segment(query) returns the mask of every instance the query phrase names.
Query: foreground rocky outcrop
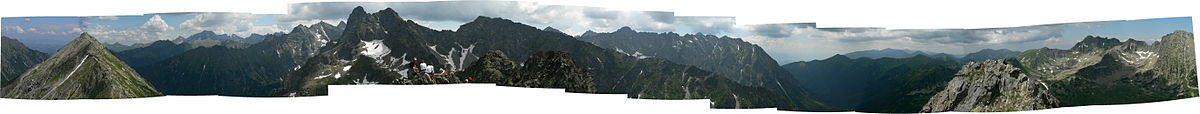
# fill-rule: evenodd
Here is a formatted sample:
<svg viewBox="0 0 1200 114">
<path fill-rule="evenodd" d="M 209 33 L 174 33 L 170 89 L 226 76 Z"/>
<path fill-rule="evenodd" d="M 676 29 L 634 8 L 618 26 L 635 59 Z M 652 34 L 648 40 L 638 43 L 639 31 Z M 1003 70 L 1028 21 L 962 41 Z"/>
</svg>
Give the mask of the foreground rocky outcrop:
<svg viewBox="0 0 1200 114">
<path fill-rule="evenodd" d="M 583 69 L 578 67 L 572 59 L 568 56 L 567 52 L 561 51 L 545 51 L 539 52 L 532 55 L 524 62 L 523 67 L 518 70 L 514 76 L 504 78 L 500 85 L 543 88 L 564 88 L 570 92 L 578 92 L 587 93 L 596 91 L 593 76 Z"/>
<path fill-rule="evenodd" d="M 951 81 L 947 83 L 945 89 L 932 97 L 926 105 L 922 108 L 921 112 L 967 111 L 974 112 L 990 112 L 1011 111 L 1030 110 L 1051 108 L 1057 106 L 1058 102 L 1056 98 L 1048 92 L 1048 88 L 1045 84 L 1026 75 L 1021 73 L 1021 70 L 1002 60 L 988 60 L 984 61 L 965 64 Z"/>
<path fill-rule="evenodd" d="M 477 61 L 473 63 L 469 66 L 458 76 L 463 79 L 467 79 L 467 82 L 472 83 L 495 83 L 500 81 L 504 78 L 512 75 L 511 71 L 517 68 L 517 64 L 507 57 L 507 56 L 504 52 L 497 50 L 492 50 L 487 53 Z"/>
</svg>

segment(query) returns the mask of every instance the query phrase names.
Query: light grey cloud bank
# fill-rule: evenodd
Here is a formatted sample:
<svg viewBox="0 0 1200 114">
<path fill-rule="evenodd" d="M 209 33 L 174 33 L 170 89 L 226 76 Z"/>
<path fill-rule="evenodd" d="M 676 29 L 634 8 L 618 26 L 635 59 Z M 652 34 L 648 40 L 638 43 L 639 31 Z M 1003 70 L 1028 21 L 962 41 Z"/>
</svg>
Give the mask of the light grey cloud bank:
<svg viewBox="0 0 1200 114">
<path fill-rule="evenodd" d="M 1074 28 L 1085 28 L 1101 22 L 1040 25 L 1002 28 L 962 29 L 912 29 L 858 28 L 822 28 L 813 23 L 796 23 L 745 25 L 737 25 L 734 17 L 704 16 L 675 16 L 673 12 L 643 11 L 620 11 L 594 7 L 550 5 L 541 5 L 531 2 L 497 1 L 439 1 L 435 2 L 387 2 L 383 3 L 363 2 L 291 3 L 287 14 L 263 15 L 236 13 L 188 13 L 192 18 L 176 23 L 165 23 L 156 15 L 138 27 L 117 29 L 109 28 L 105 25 L 99 25 L 93 28 L 110 31 L 101 32 L 96 34 L 135 39 L 139 42 L 148 42 L 158 39 L 172 38 L 183 33 L 193 33 L 203 30 L 209 30 L 223 34 L 236 34 L 240 36 L 256 33 L 284 32 L 298 25 L 307 25 L 319 22 L 336 23 L 344 21 L 355 7 L 361 6 L 370 12 L 391 8 L 404 18 L 435 29 L 451 30 L 480 16 L 504 18 L 537 27 L 553 27 L 568 34 L 577 35 L 589 30 L 601 32 L 613 31 L 619 28 L 627 26 L 639 31 L 650 32 L 701 33 L 735 37 L 762 47 L 778 61 L 784 63 L 828 58 L 833 55 L 857 51 L 890 48 L 917 50 L 955 54 L 964 54 L 984 49 L 999 49 L 1022 50 L 1045 47 L 1063 47 L 1075 42 L 1075 36 L 1065 36 L 1065 31 Z M 125 20 L 119 17 L 102 16 L 90 18 L 94 20 Z M 186 31 L 174 34 L 168 31 Z"/>
</svg>

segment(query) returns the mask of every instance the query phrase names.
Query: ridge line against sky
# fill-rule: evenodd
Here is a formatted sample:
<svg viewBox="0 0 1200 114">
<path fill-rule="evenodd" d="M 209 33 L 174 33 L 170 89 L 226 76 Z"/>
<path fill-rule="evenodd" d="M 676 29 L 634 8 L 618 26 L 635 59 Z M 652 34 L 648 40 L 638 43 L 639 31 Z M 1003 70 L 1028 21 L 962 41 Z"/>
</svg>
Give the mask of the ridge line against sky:
<svg viewBox="0 0 1200 114">
<path fill-rule="evenodd" d="M 158 40 L 168 40 L 206 30 L 210 30 L 222 34 L 234 34 L 245 37 L 253 33 L 262 34 L 287 31 L 296 25 L 307 25 L 319 22 L 336 23 L 344 20 L 354 6 L 362 6 L 373 12 L 389 7 L 395 9 L 403 18 L 412 20 L 431 28 L 452 30 L 478 16 L 502 17 L 540 28 L 550 26 L 572 35 L 578 35 L 587 30 L 606 32 L 628 25 L 638 31 L 651 32 L 701 33 L 733 36 L 761 46 L 779 62 L 784 63 L 828 58 L 832 55 L 856 51 L 889 48 L 919 50 L 955 54 L 963 54 L 984 49 L 999 49 L 1022 50 L 1045 47 L 1056 48 L 1066 48 L 1088 35 L 1095 35 L 1125 39 L 1130 38 L 1146 41 L 1154 41 L 1160 36 L 1175 30 L 1191 31 L 1191 17 L 1159 18 L 1131 21 L 1115 21 L 1034 25 L 1005 28 L 957 29 L 894 29 L 872 28 L 821 28 L 814 23 L 793 23 L 738 25 L 734 17 L 714 16 L 676 16 L 674 12 L 652 11 L 631 11 L 611 10 L 601 7 L 546 5 L 533 2 L 486 1 L 439 1 L 431 2 L 348 3 L 298 3 L 288 5 L 286 14 L 216 13 L 212 12 L 192 13 L 169 13 L 117 16 L 96 16 L 83 18 L 19 17 L 4 17 L 3 22 L 3 34 L 31 44 L 42 45 L 65 44 L 64 36 L 71 36 L 80 32 L 90 32 L 102 41 L 109 43 L 118 42 L 125 44 L 146 43 Z"/>
</svg>

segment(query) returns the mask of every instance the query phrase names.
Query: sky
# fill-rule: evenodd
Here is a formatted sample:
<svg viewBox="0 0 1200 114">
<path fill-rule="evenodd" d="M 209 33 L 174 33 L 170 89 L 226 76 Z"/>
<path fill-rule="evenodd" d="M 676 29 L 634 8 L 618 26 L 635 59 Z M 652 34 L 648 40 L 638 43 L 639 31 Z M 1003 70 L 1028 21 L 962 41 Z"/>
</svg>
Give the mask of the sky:
<svg viewBox="0 0 1200 114">
<path fill-rule="evenodd" d="M 1180 17 L 1122 21 L 1067 23 L 998 28 L 964 29 L 897 29 L 875 28 L 824 28 L 815 23 L 794 23 L 739 25 L 735 23 L 736 17 L 710 16 L 675 16 L 674 12 L 652 11 L 633 11 L 611 10 L 599 7 L 543 5 L 532 2 L 493 1 L 441 1 L 437 2 L 389 2 L 385 3 L 347 2 L 300 3 L 289 5 L 287 14 L 215 13 L 211 12 L 146 14 L 142 15 L 70 17 L 5 17 L 2 24 L 4 36 L 14 37 L 23 42 L 51 45 L 57 43 L 60 47 L 80 32 L 88 32 L 102 42 L 129 44 L 143 43 L 184 37 L 206 30 L 221 34 L 231 34 L 242 36 L 288 31 L 297 25 L 309 25 L 319 22 L 335 24 L 344 21 L 354 7 L 361 6 L 370 13 L 391 7 L 403 18 L 434 29 L 453 30 L 479 16 L 500 17 L 536 27 L 553 27 L 571 35 L 579 35 L 586 31 L 608 32 L 627 26 L 642 32 L 671 32 L 687 34 L 698 33 L 735 37 L 760 46 L 780 63 L 824 59 L 834 55 L 858 51 L 890 48 L 916 50 L 962 55 L 984 49 L 998 49 L 1023 50 L 1046 47 L 1053 48 L 1068 48 L 1085 36 L 1090 35 L 1147 41 L 1155 41 L 1160 37 L 1175 30 L 1191 31 L 1191 17 Z"/>
<path fill-rule="evenodd" d="M 1156 41 L 1162 36 L 1177 30 L 1192 32 L 1191 17 L 1175 17 L 1171 18 L 1162 18 L 1137 20 L 1067 23 L 998 28 L 964 29 L 896 29 L 874 28 L 822 28 L 808 24 L 779 24 L 749 25 L 744 31 L 752 33 L 734 35 L 761 46 L 779 62 L 784 63 L 824 59 L 836 54 L 842 54 L 856 51 L 882 49 L 890 48 L 927 51 L 959 55 L 963 55 L 985 49 L 1006 49 L 1020 51 L 1045 47 L 1063 49 L 1069 48 L 1089 35 L 1123 39 L 1133 39 L 1143 41 Z"/>
<path fill-rule="evenodd" d="M 13 38 L 26 44 L 29 48 L 44 52 L 53 52 L 74 38 L 79 36 L 87 24 L 85 20 L 88 19 L 77 17 L 5 17 L 0 19 L 0 31 L 3 36 Z"/>
</svg>

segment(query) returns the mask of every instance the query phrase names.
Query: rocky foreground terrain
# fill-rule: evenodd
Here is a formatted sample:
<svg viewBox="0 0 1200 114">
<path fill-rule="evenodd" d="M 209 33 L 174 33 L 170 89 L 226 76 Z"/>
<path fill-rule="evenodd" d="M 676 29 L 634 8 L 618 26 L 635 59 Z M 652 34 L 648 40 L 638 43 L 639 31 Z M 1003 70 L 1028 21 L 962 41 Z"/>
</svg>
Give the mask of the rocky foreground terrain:
<svg viewBox="0 0 1200 114">
<path fill-rule="evenodd" d="M 1002 60 L 986 60 L 988 61 L 973 62 L 963 66 L 951 81 L 946 85 L 945 89 L 940 92 L 931 98 L 928 103 L 922 108 L 922 112 L 966 111 L 977 112 L 990 112 L 1013 111 L 1030 110 L 1051 108 L 1057 106 L 1058 102 L 1056 98 L 1048 92 L 1048 86 L 1041 82 L 1021 73 L 1019 69 Z"/>
</svg>

